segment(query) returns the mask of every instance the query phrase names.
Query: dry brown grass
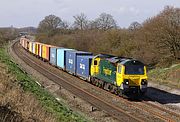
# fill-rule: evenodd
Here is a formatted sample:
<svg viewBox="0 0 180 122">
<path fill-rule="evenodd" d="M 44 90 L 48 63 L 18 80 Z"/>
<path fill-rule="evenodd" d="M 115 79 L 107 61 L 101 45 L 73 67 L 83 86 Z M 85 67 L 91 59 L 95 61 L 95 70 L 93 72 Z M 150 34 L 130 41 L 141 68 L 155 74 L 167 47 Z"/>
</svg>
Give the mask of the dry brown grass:
<svg viewBox="0 0 180 122">
<path fill-rule="evenodd" d="M 24 92 L 14 79 L 15 79 L 15 77 L 7 73 L 7 69 L 6 68 L 3 64 L 0 64 L 0 106 L 7 106 L 7 103 L 9 107 L 10 106 L 11 111 L 14 111 L 20 114 L 23 119 L 23 121 L 37 121 L 48 122 L 52 122 L 56 121 L 52 114 L 46 111 L 35 97 L 30 93 Z M 2 118 L 0 118 L 0 121 L 4 119 Z M 0 113 L 1 114 L 3 113 Z"/>
<path fill-rule="evenodd" d="M 166 68 L 157 68 L 149 71 L 148 76 L 149 74 L 149 80 L 153 81 L 160 84 L 164 84 L 170 87 L 172 87 L 178 89 L 180 88 L 180 63 L 176 64 L 175 64 L 170 67 Z"/>
</svg>

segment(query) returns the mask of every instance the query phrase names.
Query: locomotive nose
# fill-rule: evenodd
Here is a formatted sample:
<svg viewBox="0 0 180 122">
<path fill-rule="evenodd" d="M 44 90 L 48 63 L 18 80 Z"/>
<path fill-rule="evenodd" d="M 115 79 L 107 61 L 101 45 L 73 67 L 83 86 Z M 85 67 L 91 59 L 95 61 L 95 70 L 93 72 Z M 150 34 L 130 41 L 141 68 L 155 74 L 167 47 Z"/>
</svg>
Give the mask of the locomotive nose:
<svg viewBox="0 0 180 122">
<path fill-rule="evenodd" d="M 129 85 L 132 86 L 139 86 L 141 81 L 140 82 L 140 77 L 138 76 L 132 76 L 134 77 L 129 77 Z"/>
</svg>

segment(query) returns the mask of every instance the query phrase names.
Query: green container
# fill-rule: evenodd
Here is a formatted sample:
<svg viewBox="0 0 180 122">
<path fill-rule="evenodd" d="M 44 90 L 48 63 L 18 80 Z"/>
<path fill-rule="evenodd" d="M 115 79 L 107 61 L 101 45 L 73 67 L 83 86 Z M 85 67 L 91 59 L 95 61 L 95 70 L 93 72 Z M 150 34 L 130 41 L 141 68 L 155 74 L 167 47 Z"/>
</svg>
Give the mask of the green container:
<svg viewBox="0 0 180 122">
<path fill-rule="evenodd" d="M 116 69 L 117 69 L 114 63 L 109 62 L 111 61 L 105 60 L 101 60 L 99 66 L 99 73 L 95 76 L 98 78 L 106 82 L 108 82 L 114 84 L 115 84 L 116 80 Z"/>
</svg>

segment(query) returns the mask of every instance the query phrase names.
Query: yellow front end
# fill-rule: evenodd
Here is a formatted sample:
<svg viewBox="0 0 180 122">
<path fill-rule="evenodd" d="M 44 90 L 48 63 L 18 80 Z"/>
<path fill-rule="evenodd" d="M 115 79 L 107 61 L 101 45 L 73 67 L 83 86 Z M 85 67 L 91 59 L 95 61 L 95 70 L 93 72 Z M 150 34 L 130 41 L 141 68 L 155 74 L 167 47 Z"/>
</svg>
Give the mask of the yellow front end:
<svg viewBox="0 0 180 122">
<path fill-rule="evenodd" d="M 135 75 L 131 75 L 125 74 L 125 66 L 124 66 L 120 64 L 119 64 L 117 68 L 116 79 L 117 86 L 119 86 L 124 92 L 141 93 L 145 93 L 147 90 L 147 75 L 146 68 L 144 65 L 144 74 L 138 75 L 139 74 Z"/>
</svg>

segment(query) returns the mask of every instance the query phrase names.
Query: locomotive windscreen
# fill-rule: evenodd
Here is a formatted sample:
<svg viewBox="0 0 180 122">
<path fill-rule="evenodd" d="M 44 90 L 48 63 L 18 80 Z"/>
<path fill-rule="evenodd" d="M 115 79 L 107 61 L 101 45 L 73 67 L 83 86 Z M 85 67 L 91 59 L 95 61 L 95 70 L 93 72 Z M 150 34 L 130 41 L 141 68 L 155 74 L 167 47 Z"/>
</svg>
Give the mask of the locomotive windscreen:
<svg viewBox="0 0 180 122">
<path fill-rule="evenodd" d="M 144 73 L 144 66 L 142 65 L 127 65 L 129 66 L 125 66 L 125 74 L 130 75 L 143 75 Z"/>
<path fill-rule="evenodd" d="M 130 75 L 144 75 L 144 64 L 138 61 L 132 60 L 134 61 L 128 61 L 125 65 L 125 74 Z"/>
</svg>

